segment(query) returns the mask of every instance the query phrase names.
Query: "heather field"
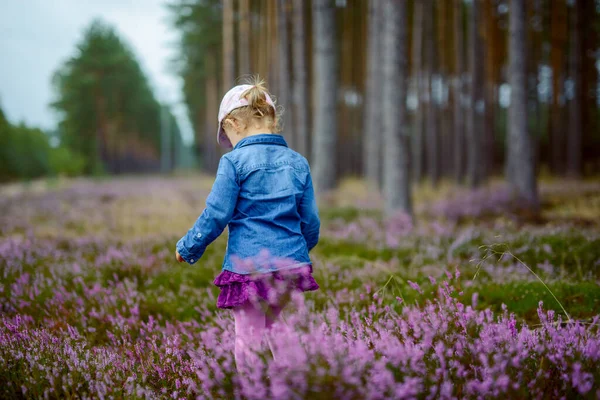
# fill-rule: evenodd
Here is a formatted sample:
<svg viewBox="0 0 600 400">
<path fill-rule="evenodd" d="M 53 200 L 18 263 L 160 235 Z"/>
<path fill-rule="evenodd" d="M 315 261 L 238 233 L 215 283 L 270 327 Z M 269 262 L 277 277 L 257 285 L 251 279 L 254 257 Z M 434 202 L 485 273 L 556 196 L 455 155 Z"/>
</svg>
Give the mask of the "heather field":
<svg viewBox="0 0 600 400">
<path fill-rule="evenodd" d="M 600 398 L 600 182 L 542 181 L 540 188 L 543 201 L 541 216 L 523 213 L 500 182 L 473 193 L 443 185 L 436 191 L 424 186 L 415 190 L 415 221 L 402 215 L 383 220 L 380 200 L 368 192 L 360 182 L 346 181 L 337 192 L 321 199 L 322 237 L 313 254 L 315 276 L 322 289 L 294 298 L 272 342 L 282 356 L 273 360 L 268 349 L 256 355 L 254 371 L 236 376 L 233 361 L 233 320 L 229 312 L 215 309 L 218 290 L 211 282 L 219 272 L 227 237 L 221 236 L 194 267 L 174 260 L 175 243 L 200 214 L 212 181 L 200 176 L 59 180 L 0 187 L 0 398 L 196 398 L 245 399 L 530 398 Z"/>
</svg>

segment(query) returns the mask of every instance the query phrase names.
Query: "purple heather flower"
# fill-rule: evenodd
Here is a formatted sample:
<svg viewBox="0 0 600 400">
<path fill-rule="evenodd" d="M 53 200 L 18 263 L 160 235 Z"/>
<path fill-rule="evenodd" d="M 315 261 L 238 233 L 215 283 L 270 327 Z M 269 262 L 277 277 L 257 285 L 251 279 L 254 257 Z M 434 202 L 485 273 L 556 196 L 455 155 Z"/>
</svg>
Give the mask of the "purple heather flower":
<svg viewBox="0 0 600 400">
<path fill-rule="evenodd" d="M 409 280 L 407 280 L 407 282 L 411 288 L 412 288 L 417 291 L 421 294 L 423 293 L 423 292 L 418 284 L 413 282 Z"/>
</svg>

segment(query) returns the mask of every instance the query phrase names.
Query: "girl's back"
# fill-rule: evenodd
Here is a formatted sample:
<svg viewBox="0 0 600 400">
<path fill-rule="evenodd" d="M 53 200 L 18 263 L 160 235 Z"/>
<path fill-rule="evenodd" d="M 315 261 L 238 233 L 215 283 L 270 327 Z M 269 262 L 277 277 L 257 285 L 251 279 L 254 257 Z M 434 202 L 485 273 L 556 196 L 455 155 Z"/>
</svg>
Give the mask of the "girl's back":
<svg viewBox="0 0 600 400">
<path fill-rule="evenodd" d="M 226 157 L 233 165 L 239 187 L 237 201 L 229 227 L 229 237 L 228 248 L 222 269 L 240 272 L 235 264 L 236 259 L 251 260 L 258 270 L 275 270 L 293 268 L 310 262 L 308 252 L 317 243 L 320 222 L 318 217 L 308 162 L 302 155 L 288 148 L 282 135 L 268 134 L 260 134 L 242 139 Z M 275 258 L 264 265 L 266 253 Z"/>
</svg>

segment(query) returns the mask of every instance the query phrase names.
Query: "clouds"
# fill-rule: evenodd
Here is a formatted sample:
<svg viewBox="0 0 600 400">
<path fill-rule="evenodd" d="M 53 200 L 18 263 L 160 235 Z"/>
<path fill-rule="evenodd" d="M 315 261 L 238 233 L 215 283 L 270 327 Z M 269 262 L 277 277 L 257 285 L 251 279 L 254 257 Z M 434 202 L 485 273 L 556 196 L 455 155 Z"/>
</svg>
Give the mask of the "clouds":
<svg viewBox="0 0 600 400">
<path fill-rule="evenodd" d="M 55 127 L 58 117 L 49 107 L 54 95 L 51 85 L 51 77 L 60 64 L 76 53 L 76 45 L 81 40 L 83 31 L 94 18 L 98 17 L 114 26 L 119 34 L 131 47 L 159 100 L 174 104 L 173 110 L 184 134 L 184 140 L 189 142 L 193 135 L 185 107 L 182 103 L 181 80 L 168 70 L 168 63 L 175 55 L 176 51 L 173 47 L 177 40 L 177 34 L 168 23 L 168 12 L 164 6 L 164 0 L 105 0 L 101 1 L 81 0 L 56 0 L 51 2 L 39 0 L 23 0 L 0 2 L 0 52 L 2 59 L 0 66 L 0 103 L 11 122 L 22 121 L 48 129 Z"/>
</svg>

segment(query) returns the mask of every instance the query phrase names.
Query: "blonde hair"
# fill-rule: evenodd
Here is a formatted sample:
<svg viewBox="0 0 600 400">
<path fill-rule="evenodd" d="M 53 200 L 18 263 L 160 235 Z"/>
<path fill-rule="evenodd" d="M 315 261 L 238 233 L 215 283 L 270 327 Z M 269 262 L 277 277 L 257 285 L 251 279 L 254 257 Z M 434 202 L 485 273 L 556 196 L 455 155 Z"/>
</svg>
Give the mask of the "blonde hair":
<svg viewBox="0 0 600 400">
<path fill-rule="evenodd" d="M 277 133 L 281 131 L 280 122 L 283 110 L 277 106 L 275 111 L 272 106 L 266 101 L 266 94 L 269 94 L 274 103 L 276 104 L 276 100 L 274 96 L 268 93 L 265 82 L 258 75 L 247 78 L 245 83 L 253 86 L 241 94 L 241 98 L 245 98 L 248 102 L 248 106 L 237 108 L 231 111 L 223 120 L 223 124 L 228 123 L 229 119 L 234 118 L 241 122 L 247 126 L 254 120 L 264 121 L 271 132 Z"/>
</svg>

